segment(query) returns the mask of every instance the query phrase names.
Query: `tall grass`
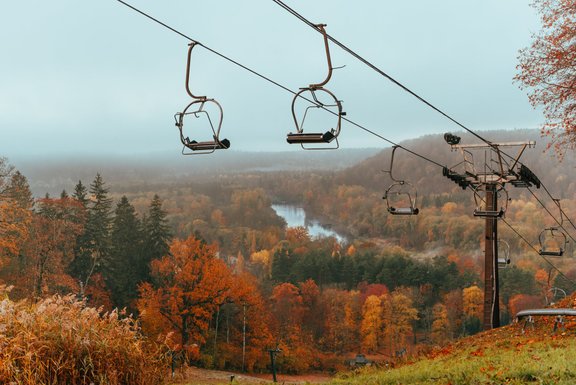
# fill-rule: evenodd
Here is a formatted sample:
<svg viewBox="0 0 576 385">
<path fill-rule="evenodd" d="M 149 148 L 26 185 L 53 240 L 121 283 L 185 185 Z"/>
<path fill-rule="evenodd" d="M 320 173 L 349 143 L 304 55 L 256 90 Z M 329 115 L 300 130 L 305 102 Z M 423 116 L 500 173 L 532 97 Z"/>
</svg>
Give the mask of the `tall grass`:
<svg viewBox="0 0 576 385">
<path fill-rule="evenodd" d="M 149 385 L 163 384 L 167 366 L 159 347 L 146 341 L 140 334 L 135 321 L 130 317 L 121 318 L 116 311 L 102 314 L 98 309 L 86 307 L 84 303 L 71 296 L 62 297 L 56 296 L 35 303 L 25 302 L 13 302 L 8 299 L 0 300 L 0 383 L 19 385 L 86 385 L 95 384 L 118 385 L 122 384 Z"/>
</svg>

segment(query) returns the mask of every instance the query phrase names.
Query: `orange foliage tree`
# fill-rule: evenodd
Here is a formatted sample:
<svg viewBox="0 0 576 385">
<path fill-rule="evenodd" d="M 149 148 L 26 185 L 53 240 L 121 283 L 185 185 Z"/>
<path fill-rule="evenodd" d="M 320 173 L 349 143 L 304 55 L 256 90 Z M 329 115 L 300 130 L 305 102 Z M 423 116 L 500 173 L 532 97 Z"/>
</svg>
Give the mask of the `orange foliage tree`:
<svg viewBox="0 0 576 385">
<path fill-rule="evenodd" d="M 64 293 L 77 289 L 77 285 L 73 278 L 67 274 L 66 269 L 73 259 L 77 236 L 84 230 L 79 218 L 81 207 L 79 202 L 67 197 L 59 199 L 44 198 L 38 201 L 40 208 L 39 213 L 34 215 L 32 219 L 31 234 L 24 249 L 23 260 L 20 264 L 24 267 L 19 271 L 20 275 L 31 281 L 30 289 L 34 297 L 38 298 L 47 294 Z"/>
<path fill-rule="evenodd" d="M 4 267 L 8 264 L 14 261 L 14 257 L 18 256 L 25 242 L 29 235 L 33 206 L 34 202 L 29 187 L 27 180 L 18 170 L 14 172 L 14 168 L 8 162 L 6 158 L 0 157 L 0 267 Z"/>
<path fill-rule="evenodd" d="M 320 340 L 324 349 L 337 353 L 341 353 L 357 349 L 358 331 L 358 317 L 360 312 L 359 295 L 358 291 L 348 291 L 336 289 L 325 289 L 322 293 L 322 298 L 324 314 L 324 331 Z"/>
<path fill-rule="evenodd" d="M 510 298 L 508 305 L 509 305 L 509 312 L 511 316 L 515 316 L 518 312 L 525 309 L 534 308 L 538 308 L 543 305 L 541 296 L 528 295 L 524 294 L 516 294 Z"/>
<path fill-rule="evenodd" d="M 299 372 L 307 370 L 314 364 L 314 355 L 313 340 L 310 331 L 304 328 L 304 318 L 306 314 L 306 307 L 303 297 L 299 288 L 291 283 L 283 283 L 274 287 L 271 298 L 271 308 L 275 321 L 273 331 L 282 352 L 278 357 L 278 363 L 285 370 L 295 372 Z"/>
<path fill-rule="evenodd" d="M 270 320 L 270 314 L 258 287 L 256 278 L 248 273 L 244 272 L 233 276 L 229 303 L 224 304 L 216 314 L 214 333 L 214 347 L 213 356 L 216 368 L 230 366 L 251 372 L 257 369 L 264 369 L 268 360 L 266 348 L 272 345 L 271 333 L 269 328 Z M 219 333 L 218 326 L 220 325 L 219 318 L 220 313 L 227 319 L 224 325 L 225 333 Z"/>
<path fill-rule="evenodd" d="M 483 313 L 483 293 L 481 289 L 477 286 L 472 286 L 463 289 L 463 299 L 462 297 L 463 305 L 463 310 L 466 316 L 471 317 L 477 317 L 478 319 L 482 319 Z"/>
<path fill-rule="evenodd" d="M 518 68 L 519 72 L 515 78 L 520 84 L 522 88 L 530 88 L 529 99 L 533 107 L 542 107 L 545 120 L 542 132 L 552 137 L 552 143 L 559 154 L 563 154 L 564 150 L 576 148 L 576 87 L 574 81 L 576 74 L 576 47 L 573 42 L 576 31 L 575 17 L 576 13 L 576 2 L 572 0 L 535 0 L 533 4 L 540 14 L 542 21 L 542 29 L 539 33 L 534 35 L 531 46 L 520 51 Z"/>
<path fill-rule="evenodd" d="M 18 255 L 21 248 L 28 235 L 29 227 L 31 219 L 31 211 L 33 203 L 26 178 L 13 168 L 8 162 L 6 158 L 0 157 L 0 267 L 8 262 L 10 258 Z"/>
<path fill-rule="evenodd" d="M 137 302 L 137 306 L 140 312 L 144 330 L 149 333 L 159 335 L 173 332 L 177 337 L 177 341 L 192 359 L 198 357 L 200 347 L 206 342 L 206 335 L 212 315 L 221 305 L 229 299 L 231 287 L 231 272 L 224 262 L 216 257 L 216 248 L 201 241 L 192 236 L 185 240 L 174 240 L 170 246 L 170 254 L 151 263 L 151 275 L 154 283 L 144 283 L 139 287 L 140 297 Z"/>
<path fill-rule="evenodd" d="M 389 348 L 393 351 L 404 349 L 407 347 L 408 338 L 413 335 L 413 322 L 418 320 L 418 311 L 414 308 L 412 298 L 405 293 L 403 288 L 397 288 L 390 294 L 385 296 L 387 300 L 383 301 L 384 313 L 384 334 L 386 339 L 389 344 Z"/>
<path fill-rule="evenodd" d="M 24 242 L 28 236 L 31 219 L 31 212 L 19 206 L 16 200 L 0 195 L 0 266 L 8 262 L 9 258 L 18 255 L 19 252 Z"/>
<path fill-rule="evenodd" d="M 446 341 L 449 337 L 450 329 L 450 325 L 448 315 L 447 307 L 441 303 L 437 303 L 433 308 L 432 313 L 433 311 L 432 333 L 431 334 L 432 341 L 436 343 L 442 343 Z"/>
<path fill-rule="evenodd" d="M 461 290 L 455 289 L 444 295 L 444 305 L 446 306 L 448 322 L 449 322 L 449 338 L 453 338 L 457 336 L 462 329 L 463 315 L 463 302 L 462 297 L 463 295 Z"/>
<path fill-rule="evenodd" d="M 362 320 L 360 329 L 362 338 L 361 343 L 362 349 L 367 352 L 376 352 L 379 346 L 382 333 L 383 322 L 382 315 L 382 302 L 379 296 L 373 295 L 369 295 L 366 299 L 362 308 Z"/>
</svg>

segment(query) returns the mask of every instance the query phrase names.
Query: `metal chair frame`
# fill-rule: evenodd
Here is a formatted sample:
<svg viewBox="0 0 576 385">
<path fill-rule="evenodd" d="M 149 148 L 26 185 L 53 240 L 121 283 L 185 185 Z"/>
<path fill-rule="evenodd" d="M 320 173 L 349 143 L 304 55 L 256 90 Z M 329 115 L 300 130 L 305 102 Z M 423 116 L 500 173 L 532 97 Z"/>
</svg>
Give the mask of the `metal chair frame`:
<svg viewBox="0 0 576 385">
<path fill-rule="evenodd" d="M 192 93 L 190 89 L 190 77 L 191 59 L 192 51 L 197 42 L 193 42 L 189 44 L 187 61 L 185 87 L 188 94 L 193 100 L 185 107 L 183 111 L 174 115 L 175 121 L 180 133 L 180 138 L 183 145 L 182 155 L 192 155 L 209 154 L 218 149 L 226 149 L 230 147 L 230 141 L 227 139 L 220 140 L 219 136 L 223 120 L 223 109 L 219 102 L 206 96 L 197 96 Z M 212 135 L 213 140 L 201 141 L 191 140 L 183 132 L 185 116 L 186 117 L 192 115 L 198 119 L 202 116 L 206 116 Z M 209 113 L 204 107 L 208 105 L 213 105 L 217 107 L 218 115 L 218 124 L 215 128 Z M 186 151 L 188 149 L 192 151 Z"/>
<path fill-rule="evenodd" d="M 326 24 L 315 25 L 323 35 L 328 68 L 328 72 L 326 77 L 321 83 L 311 84 L 307 87 L 302 88 L 294 96 L 291 107 L 294 123 L 296 128 L 296 132 L 290 132 L 287 136 L 287 142 L 291 144 L 300 144 L 303 149 L 308 150 L 329 150 L 339 148 L 338 136 L 340 133 L 342 122 L 342 118 L 345 114 L 342 109 L 342 102 L 330 91 L 324 88 L 331 78 L 333 69 L 330 54 L 327 34 L 325 28 Z M 322 108 L 326 109 L 326 107 L 336 107 L 336 111 L 337 119 L 335 127 L 325 132 L 304 132 L 304 123 L 309 110 L 312 108 Z M 307 107 L 301 121 L 299 123 L 296 113 L 296 99 L 303 98 L 302 93 L 310 92 L 315 105 Z M 316 92 L 324 92 L 335 102 L 328 104 L 322 103 L 318 98 Z M 322 144 L 326 144 L 330 143 L 335 140 L 335 146 L 325 147 L 327 146 L 315 146 L 311 147 L 305 145 Z"/>
</svg>

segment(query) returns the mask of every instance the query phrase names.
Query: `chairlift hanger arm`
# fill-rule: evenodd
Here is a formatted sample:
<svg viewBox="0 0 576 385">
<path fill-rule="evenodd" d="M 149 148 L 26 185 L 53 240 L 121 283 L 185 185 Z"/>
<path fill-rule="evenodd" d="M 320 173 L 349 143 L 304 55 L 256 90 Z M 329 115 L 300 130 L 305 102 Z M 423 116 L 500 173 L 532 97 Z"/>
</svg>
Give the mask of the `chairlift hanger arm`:
<svg viewBox="0 0 576 385">
<path fill-rule="evenodd" d="M 391 179 L 395 182 L 403 184 L 404 182 L 404 180 L 399 180 L 393 177 L 392 171 L 393 169 L 393 164 L 396 150 L 401 146 L 395 145 L 392 148 L 392 152 L 390 161 L 390 165 L 389 170 L 385 170 L 383 171 L 389 174 Z"/>
<path fill-rule="evenodd" d="M 333 69 L 331 59 L 329 48 L 329 44 L 326 29 L 325 31 L 326 24 L 317 24 L 316 27 L 323 35 L 326 54 L 327 59 L 328 71 L 327 75 L 324 81 L 316 84 L 310 84 L 308 88 L 315 89 L 321 88 L 328 83 L 331 78 Z"/>
<path fill-rule="evenodd" d="M 202 100 L 206 100 L 208 98 L 205 96 L 196 96 L 191 92 L 189 84 L 190 79 L 191 57 L 193 48 L 199 43 L 195 41 L 192 41 L 189 45 L 188 53 L 187 56 L 187 60 L 186 77 L 185 82 L 186 90 L 189 96 L 194 99 Z"/>
<path fill-rule="evenodd" d="M 560 214 L 560 222 L 559 224 L 560 228 L 563 228 L 564 212 L 561 207 L 560 199 L 556 198 L 553 198 L 554 203 L 555 203 L 559 210 Z"/>
</svg>

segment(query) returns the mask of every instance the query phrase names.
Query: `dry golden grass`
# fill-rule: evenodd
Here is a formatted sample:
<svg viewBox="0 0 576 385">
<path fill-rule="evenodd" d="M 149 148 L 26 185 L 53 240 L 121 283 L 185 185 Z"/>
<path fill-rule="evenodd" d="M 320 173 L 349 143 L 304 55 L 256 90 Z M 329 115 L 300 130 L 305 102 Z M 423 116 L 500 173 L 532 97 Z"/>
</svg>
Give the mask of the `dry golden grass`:
<svg viewBox="0 0 576 385">
<path fill-rule="evenodd" d="M 37 385 L 43 384 L 52 385 L 86 385 L 95 384 L 118 385 L 123 384 L 148 385 L 163 384 L 166 376 L 167 363 L 158 346 L 149 342 L 140 334 L 139 329 L 131 317 L 120 317 L 117 312 L 102 313 L 97 309 L 86 307 L 85 303 L 72 296 L 56 296 L 34 303 L 24 301 L 15 303 L 7 299 L 0 301 L 0 384 Z"/>
</svg>

